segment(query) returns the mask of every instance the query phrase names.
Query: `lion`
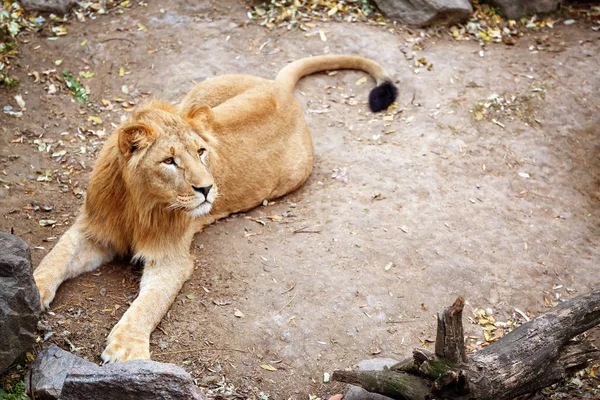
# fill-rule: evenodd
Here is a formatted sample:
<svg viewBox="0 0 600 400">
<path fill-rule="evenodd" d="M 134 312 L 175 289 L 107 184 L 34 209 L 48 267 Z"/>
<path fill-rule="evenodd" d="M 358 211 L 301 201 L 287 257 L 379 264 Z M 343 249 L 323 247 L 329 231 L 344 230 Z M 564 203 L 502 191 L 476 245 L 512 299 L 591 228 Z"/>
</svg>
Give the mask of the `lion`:
<svg viewBox="0 0 600 400">
<path fill-rule="evenodd" d="M 61 282 L 97 268 L 117 256 L 128 255 L 144 264 L 138 296 L 109 334 L 101 358 L 106 363 L 150 358 L 149 341 L 152 332 L 169 309 L 184 283 L 192 274 L 194 264 L 189 251 L 194 234 L 206 225 L 231 214 L 249 210 L 269 200 L 278 198 L 297 189 L 307 180 L 313 165 L 313 145 L 300 103 L 293 96 L 294 85 L 304 76 L 328 70 L 351 69 L 366 71 L 378 83 L 368 96 L 372 112 L 386 110 L 397 98 L 397 89 L 381 67 L 372 60 L 356 56 L 327 55 L 306 58 L 290 63 L 280 71 L 274 80 L 245 75 L 228 75 L 211 78 L 195 86 L 177 107 L 155 100 L 134 111 L 129 120 L 120 125 L 106 141 L 94 165 L 84 203 L 76 220 L 42 261 L 34 273 L 43 309 L 48 309 Z"/>
</svg>

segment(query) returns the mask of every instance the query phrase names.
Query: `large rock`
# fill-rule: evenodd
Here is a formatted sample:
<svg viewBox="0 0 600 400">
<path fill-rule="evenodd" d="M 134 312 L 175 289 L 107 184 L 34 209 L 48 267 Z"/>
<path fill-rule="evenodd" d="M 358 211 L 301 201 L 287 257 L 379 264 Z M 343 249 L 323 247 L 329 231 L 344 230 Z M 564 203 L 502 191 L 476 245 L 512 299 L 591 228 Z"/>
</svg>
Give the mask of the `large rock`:
<svg viewBox="0 0 600 400">
<path fill-rule="evenodd" d="M 419 26 L 425 26 L 435 24 L 454 24 L 468 19 L 473 10 L 469 0 L 374 0 L 380 10 L 384 12 L 388 17 L 408 25 Z"/>
<path fill-rule="evenodd" d="M 41 352 L 32 363 L 25 379 L 26 388 L 26 392 L 31 398 L 43 400 L 53 400 L 58 399 L 61 393 L 65 379 L 73 367 L 86 365 L 91 366 L 96 366 L 96 365 L 60 348 L 53 344 L 49 348 Z"/>
<path fill-rule="evenodd" d="M 63 15 L 67 13 L 77 4 L 76 0 L 20 0 L 20 3 L 26 11 L 35 11 L 51 13 L 59 14 Z"/>
<path fill-rule="evenodd" d="M 135 360 L 127 362 L 111 364 L 101 367 L 93 365 L 83 365 L 74 367 L 67 376 L 59 400 L 144 400 L 148 399 L 159 400 L 179 399 L 186 400 L 205 399 L 203 395 L 194 384 L 189 374 L 182 369 L 174 365 L 145 360 Z"/>
<path fill-rule="evenodd" d="M 4 372 L 15 360 L 30 349 L 36 338 L 36 329 L 40 311 L 40 302 L 38 290 L 33 279 L 29 246 L 22 240 L 16 236 L 6 233 L 0 232 L 0 374 Z"/>
<path fill-rule="evenodd" d="M 344 394 L 343 400 L 394 400 L 388 397 L 378 394 L 368 392 L 362 388 L 352 385 L 347 385 Z M 399 361 L 389 358 L 375 358 L 361 361 L 353 368 L 360 371 L 379 371 L 392 366 Z"/>
<path fill-rule="evenodd" d="M 515 0 L 489 0 L 490 3 L 500 8 L 501 12 L 509 19 L 517 19 L 526 14 L 545 13 L 556 11 L 562 2 L 561 0 L 531 0 L 527 1 Z"/>
<path fill-rule="evenodd" d="M 53 345 L 40 353 L 32 364 L 25 380 L 27 394 L 32 398 L 43 400 L 140 400 L 144 399 L 163 400 L 171 399 L 176 400 L 203 400 L 204 396 L 197 388 L 188 373 L 175 365 L 156 362 L 149 360 L 137 360 L 120 363 L 110 364 L 100 367 Z"/>
</svg>

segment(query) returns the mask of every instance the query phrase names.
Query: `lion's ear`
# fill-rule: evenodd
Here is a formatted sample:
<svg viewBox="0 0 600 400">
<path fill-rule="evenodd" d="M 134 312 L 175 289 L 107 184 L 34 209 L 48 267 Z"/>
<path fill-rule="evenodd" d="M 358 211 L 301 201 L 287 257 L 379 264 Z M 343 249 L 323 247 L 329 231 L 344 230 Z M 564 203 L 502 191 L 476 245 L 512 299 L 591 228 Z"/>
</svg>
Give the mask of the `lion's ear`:
<svg viewBox="0 0 600 400">
<path fill-rule="evenodd" d="M 205 105 L 195 105 L 186 111 L 185 117 L 201 123 L 207 128 L 213 126 L 214 119 L 213 110 L 209 106 Z"/>
<path fill-rule="evenodd" d="M 146 124 L 134 122 L 120 127 L 118 131 L 118 143 L 120 151 L 128 158 L 135 152 L 151 145 L 155 140 L 157 135 L 155 131 Z"/>
</svg>

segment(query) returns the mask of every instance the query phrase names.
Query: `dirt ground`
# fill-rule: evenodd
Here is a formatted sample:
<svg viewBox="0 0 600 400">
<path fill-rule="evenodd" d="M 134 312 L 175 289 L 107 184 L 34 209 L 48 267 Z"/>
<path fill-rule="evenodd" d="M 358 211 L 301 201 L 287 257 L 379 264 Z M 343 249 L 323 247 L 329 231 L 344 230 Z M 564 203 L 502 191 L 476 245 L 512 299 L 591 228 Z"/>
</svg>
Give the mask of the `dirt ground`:
<svg viewBox="0 0 600 400">
<path fill-rule="evenodd" d="M 180 0 L 133 8 L 122 14 L 68 24 L 68 35 L 51 42 L 39 34 L 23 35 L 17 89 L 0 91 L 1 105 L 17 106 L 13 96 L 21 94 L 27 106 L 22 119 L 0 114 L 0 230 L 13 231 L 30 243 L 35 266 L 74 219 L 97 151 L 107 135 L 129 113 L 126 109 L 151 97 L 177 102 L 195 83 L 216 75 L 241 72 L 271 78 L 290 60 L 326 53 L 359 54 L 376 60 L 394 77 L 400 90 L 398 107 L 387 114 L 372 115 L 365 102 L 373 81 L 358 85 L 362 72 L 347 71 L 304 78 L 295 91 L 313 134 L 316 156 L 313 174 L 301 189 L 272 204 L 218 222 L 196 236 L 192 250 L 199 267 L 151 338 L 152 359 L 181 365 L 202 383 L 223 379 L 244 391 L 263 391 L 275 399 L 300 399 L 337 393 L 342 385 L 323 383 L 323 375 L 370 357 L 400 357 L 435 338 L 435 314 L 461 294 L 468 302 L 467 316 L 474 307 L 491 307 L 499 320 L 507 320 L 517 309 L 534 316 L 558 298 L 567 298 L 600 285 L 599 255 L 600 167 L 600 34 L 582 23 L 527 34 L 513 46 L 489 45 L 481 57 L 476 41 L 453 41 L 447 34 L 422 36 L 420 31 L 393 33 L 378 24 L 318 23 L 314 31 L 276 29 L 270 32 L 248 21 L 244 6 L 233 0 L 205 3 Z M 44 316 L 44 346 L 53 342 L 97 363 L 107 334 L 136 295 L 140 272 L 121 260 L 61 285 L 49 315 Z M 92 105 L 80 106 L 64 88 L 50 95 L 45 71 L 52 70 L 87 70 L 96 74 L 85 81 Z M 413 53 L 434 66 L 415 73 Z M 481 326 L 466 324 L 468 335 L 482 336 Z M 37 71 L 46 82 L 34 82 L 31 72 Z M 40 226 L 39 220 L 56 220 L 55 226 Z M 102 118 L 102 125 L 93 126 L 89 116 Z M 316 34 L 321 28 L 327 36 L 326 43 Z M 261 365 L 272 365 L 277 371 L 264 370 Z M 543 50 L 535 48 L 543 35 Z"/>
</svg>

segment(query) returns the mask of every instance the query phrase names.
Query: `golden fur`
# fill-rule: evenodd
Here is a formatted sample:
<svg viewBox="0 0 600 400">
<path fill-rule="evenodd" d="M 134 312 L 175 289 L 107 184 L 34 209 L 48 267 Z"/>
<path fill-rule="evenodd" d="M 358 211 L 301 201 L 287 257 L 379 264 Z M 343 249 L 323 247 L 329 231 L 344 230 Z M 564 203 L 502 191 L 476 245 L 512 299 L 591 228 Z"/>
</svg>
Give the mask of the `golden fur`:
<svg viewBox="0 0 600 400">
<path fill-rule="evenodd" d="M 194 269 L 188 250 L 194 233 L 203 226 L 232 213 L 248 210 L 268 199 L 280 197 L 302 185 L 310 174 L 313 162 L 312 142 L 302 109 L 292 92 L 296 83 L 302 76 L 320 71 L 347 68 L 367 71 L 380 83 L 390 82 L 380 67 L 371 60 L 348 56 L 321 56 L 299 60 L 286 66 L 274 80 L 242 75 L 230 75 L 213 78 L 197 85 L 177 108 L 161 102 L 152 102 L 140 108 L 108 138 L 94 166 L 85 203 L 75 223 L 64 235 L 35 271 L 34 276 L 39 289 L 43 308 L 48 308 L 60 284 L 65 280 L 94 269 L 118 255 L 130 254 L 145 263 L 139 295 L 110 333 L 102 358 L 106 363 L 149 357 L 149 337 Z"/>
</svg>

